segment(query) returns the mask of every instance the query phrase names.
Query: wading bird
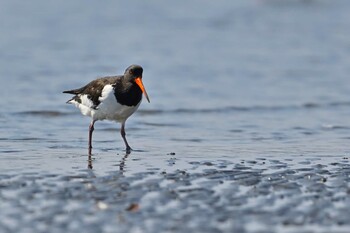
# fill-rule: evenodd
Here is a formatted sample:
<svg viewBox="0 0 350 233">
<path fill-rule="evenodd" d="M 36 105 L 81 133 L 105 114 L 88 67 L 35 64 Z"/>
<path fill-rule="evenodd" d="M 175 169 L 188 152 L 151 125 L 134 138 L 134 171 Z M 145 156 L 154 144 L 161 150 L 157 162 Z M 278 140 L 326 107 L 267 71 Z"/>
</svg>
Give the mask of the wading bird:
<svg viewBox="0 0 350 233">
<path fill-rule="evenodd" d="M 125 144 L 127 153 L 130 153 L 131 149 L 126 139 L 125 126 L 126 121 L 138 108 L 142 99 L 142 94 L 144 94 L 148 102 L 150 102 L 148 95 L 142 81 L 143 68 L 138 65 L 130 65 L 125 71 L 124 75 L 104 77 L 95 80 L 80 88 L 62 92 L 75 95 L 66 103 L 74 104 L 80 110 L 83 115 L 90 116 L 92 120 L 89 126 L 89 134 L 88 151 L 91 155 L 92 147 L 92 134 L 94 130 L 94 123 L 99 120 L 108 120 L 120 122 L 121 126 L 120 132 Z"/>
</svg>

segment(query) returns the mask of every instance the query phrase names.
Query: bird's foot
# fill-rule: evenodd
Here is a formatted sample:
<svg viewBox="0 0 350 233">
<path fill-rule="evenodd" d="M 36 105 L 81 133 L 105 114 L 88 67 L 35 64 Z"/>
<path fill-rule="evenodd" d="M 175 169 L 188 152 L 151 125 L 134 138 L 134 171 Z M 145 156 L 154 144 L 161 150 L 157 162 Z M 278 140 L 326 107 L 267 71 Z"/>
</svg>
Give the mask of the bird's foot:
<svg viewBox="0 0 350 233">
<path fill-rule="evenodd" d="M 126 149 L 126 153 L 129 154 L 131 153 L 132 149 L 130 146 L 127 146 Z"/>
</svg>

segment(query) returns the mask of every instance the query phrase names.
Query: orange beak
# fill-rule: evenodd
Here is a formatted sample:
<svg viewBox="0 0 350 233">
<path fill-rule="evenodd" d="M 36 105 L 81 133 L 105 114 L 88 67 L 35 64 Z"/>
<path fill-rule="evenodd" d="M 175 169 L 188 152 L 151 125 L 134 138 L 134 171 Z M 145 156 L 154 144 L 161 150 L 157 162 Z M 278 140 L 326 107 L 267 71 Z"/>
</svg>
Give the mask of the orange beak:
<svg viewBox="0 0 350 233">
<path fill-rule="evenodd" d="M 140 88 L 144 94 L 148 102 L 150 103 L 150 101 L 147 93 L 142 82 L 142 81 L 141 77 L 137 77 L 135 80 L 136 83 Z"/>
</svg>

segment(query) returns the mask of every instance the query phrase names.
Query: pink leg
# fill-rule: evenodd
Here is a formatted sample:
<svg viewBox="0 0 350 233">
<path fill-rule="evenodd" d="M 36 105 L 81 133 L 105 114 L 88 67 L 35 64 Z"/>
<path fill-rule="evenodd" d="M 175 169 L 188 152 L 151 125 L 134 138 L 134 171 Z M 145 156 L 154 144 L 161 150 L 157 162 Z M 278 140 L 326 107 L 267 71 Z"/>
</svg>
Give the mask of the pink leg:
<svg viewBox="0 0 350 233">
<path fill-rule="evenodd" d="M 126 148 L 126 152 L 129 153 L 130 153 L 131 149 L 131 148 L 128 143 L 126 139 L 125 126 L 125 122 L 123 122 L 121 126 L 121 130 L 120 130 L 122 138 L 123 138 Z"/>
<path fill-rule="evenodd" d="M 95 120 L 92 120 L 89 126 L 89 138 L 88 147 L 88 151 L 89 155 L 91 155 L 92 147 L 92 134 L 94 130 L 94 126 Z"/>
</svg>

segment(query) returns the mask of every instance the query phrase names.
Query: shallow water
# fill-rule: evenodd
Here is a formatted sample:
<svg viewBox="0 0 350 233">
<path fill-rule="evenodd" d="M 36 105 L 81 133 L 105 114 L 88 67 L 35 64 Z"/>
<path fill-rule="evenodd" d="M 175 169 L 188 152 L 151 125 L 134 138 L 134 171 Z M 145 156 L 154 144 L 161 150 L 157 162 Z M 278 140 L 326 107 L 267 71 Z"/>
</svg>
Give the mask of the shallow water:
<svg viewBox="0 0 350 233">
<path fill-rule="evenodd" d="M 327 232 L 332 231 L 347 232 L 350 214 L 348 149 L 350 124 L 349 45 L 350 2 L 346 1 L 299 0 L 201 1 L 184 1 L 168 2 L 155 0 L 146 2 L 131 1 L 127 2 L 109 1 L 102 3 L 76 1 L 69 3 L 38 1 L 31 2 L 11 1 L 0 3 L 0 78 L 2 89 L 0 120 L 0 232 L 61 232 L 80 230 L 86 232 L 187 232 L 191 231 L 210 232 Z M 89 119 L 81 116 L 73 106 L 64 103 L 70 96 L 60 93 L 64 90 L 80 87 L 96 77 L 122 73 L 132 62 L 144 66 L 144 82 L 152 103 L 143 102 L 139 110 L 127 122 L 127 137 L 134 151 L 126 157 L 118 123 L 96 122 L 93 155 L 90 162 L 87 157 L 87 138 Z"/>
</svg>

